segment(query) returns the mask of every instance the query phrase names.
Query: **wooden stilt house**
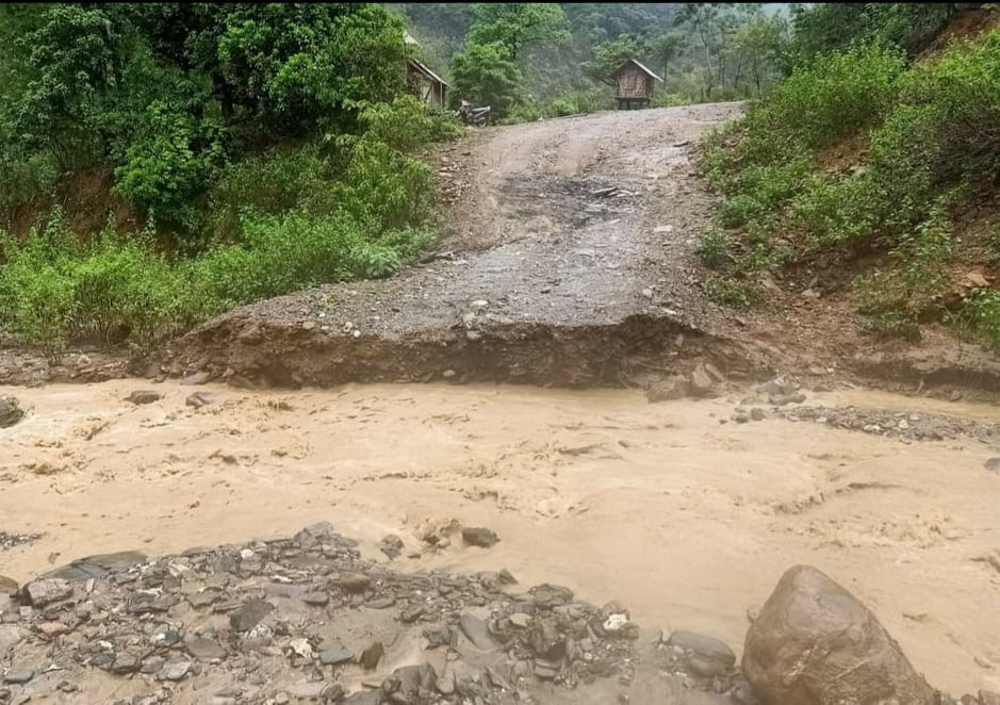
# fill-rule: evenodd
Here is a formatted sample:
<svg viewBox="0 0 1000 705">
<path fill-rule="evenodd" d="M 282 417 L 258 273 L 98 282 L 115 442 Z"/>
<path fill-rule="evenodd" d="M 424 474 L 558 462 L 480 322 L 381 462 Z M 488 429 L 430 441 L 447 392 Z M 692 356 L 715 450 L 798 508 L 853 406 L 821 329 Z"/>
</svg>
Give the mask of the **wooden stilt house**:
<svg viewBox="0 0 1000 705">
<path fill-rule="evenodd" d="M 624 62 L 613 72 L 612 77 L 615 82 L 615 97 L 619 109 L 632 109 L 638 107 L 648 107 L 653 95 L 655 82 L 663 83 L 663 79 L 635 59 L 629 59 Z"/>
</svg>

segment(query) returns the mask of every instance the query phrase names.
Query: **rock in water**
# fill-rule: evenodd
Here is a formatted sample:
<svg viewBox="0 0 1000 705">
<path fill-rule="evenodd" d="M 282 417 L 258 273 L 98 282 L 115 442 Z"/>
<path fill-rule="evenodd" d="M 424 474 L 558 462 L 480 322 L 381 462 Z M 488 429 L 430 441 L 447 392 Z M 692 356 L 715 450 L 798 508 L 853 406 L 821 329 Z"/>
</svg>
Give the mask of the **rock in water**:
<svg viewBox="0 0 1000 705">
<path fill-rule="evenodd" d="M 6 428 L 12 426 L 20 421 L 24 415 L 24 411 L 20 406 L 16 398 L 9 396 L 0 396 L 0 428 Z"/>
<path fill-rule="evenodd" d="M 845 702 L 860 705 L 894 702 L 903 705 L 933 703 L 933 691 L 915 671 L 897 644 L 868 609 L 842 587 L 817 569 L 807 566 L 795 566 L 785 573 L 747 634 L 742 662 L 743 672 L 758 697 L 767 705 L 840 705 Z"/>
<path fill-rule="evenodd" d="M 125 400 L 137 405 L 142 405 L 152 403 L 162 398 L 162 395 L 157 392 L 149 390 L 135 390 Z"/>
<path fill-rule="evenodd" d="M 679 375 L 674 375 L 655 383 L 647 390 L 646 396 L 649 403 L 654 403 L 681 399 L 687 396 L 689 392 L 690 386 L 687 378 Z"/>
<path fill-rule="evenodd" d="M 499 542 L 499 538 L 496 533 L 489 529 L 481 527 L 467 527 L 462 529 L 462 537 L 465 543 L 470 545 L 488 548 Z"/>
</svg>

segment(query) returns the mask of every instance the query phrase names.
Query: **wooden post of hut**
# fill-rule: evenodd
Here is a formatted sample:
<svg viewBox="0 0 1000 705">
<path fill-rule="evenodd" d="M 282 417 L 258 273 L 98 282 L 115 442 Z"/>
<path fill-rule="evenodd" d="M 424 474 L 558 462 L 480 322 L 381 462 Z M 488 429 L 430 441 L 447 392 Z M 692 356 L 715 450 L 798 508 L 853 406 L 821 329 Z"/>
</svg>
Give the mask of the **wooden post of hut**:
<svg viewBox="0 0 1000 705">
<path fill-rule="evenodd" d="M 653 95 L 654 86 L 656 81 L 663 82 L 663 80 L 653 72 L 635 59 L 628 59 L 615 70 L 612 75 L 615 82 L 616 91 L 615 96 L 619 110 L 624 109 L 628 110 L 638 107 L 648 107 Z"/>
</svg>

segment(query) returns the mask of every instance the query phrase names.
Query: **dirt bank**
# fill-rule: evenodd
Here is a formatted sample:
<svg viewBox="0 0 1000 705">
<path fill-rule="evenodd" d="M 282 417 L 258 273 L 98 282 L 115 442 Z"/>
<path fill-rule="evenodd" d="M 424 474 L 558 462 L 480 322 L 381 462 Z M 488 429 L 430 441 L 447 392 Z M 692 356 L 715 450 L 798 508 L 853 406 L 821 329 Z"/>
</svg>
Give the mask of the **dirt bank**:
<svg viewBox="0 0 1000 705">
<path fill-rule="evenodd" d="M 947 440 L 927 441 L 835 428 L 817 419 L 783 420 L 765 403 L 768 419 L 740 425 L 731 420 L 744 395 L 648 405 L 637 391 L 573 392 L 502 386 L 349 386 L 330 391 L 254 392 L 220 386 L 153 385 L 164 399 L 140 407 L 124 400 L 139 382 L 13 390 L 30 410 L 26 420 L 4 431 L 0 476 L 0 532 L 43 536 L 2 551 L 3 572 L 20 581 L 85 554 L 135 549 L 154 555 L 205 545 L 293 534 L 309 522 L 327 520 L 346 535 L 359 537 L 364 556 L 385 561 L 378 544 L 390 532 L 404 539 L 400 568 L 472 572 L 508 568 L 526 585 L 551 582 L 567 586 L 595 605 L 619 599 L 643 626 L 701 631 L 739 646 L 747 628 L 746 610 L 760 606 L 784 570 L 793 563 L 812 563 L 847 586 L 871 607 L 934 686 L 956 693 L 1000 687 L 1000 647 L 993 618 L 1000 600 L 1000 573 L 996 569 L 998 482 L 995 440 L 979 431 L 1000 419 L 995 407 L 916 400 L 857 391 L 809 395 L 804 406 L 959 419 Z M 453 523 L 492 528 L 501 540 L 489 550 L 453 544 L 437 549 L 421 540 L 428 530 Z M 215 399 L 198 410 L 184 404 L 194 389 Z"/>
</svg>

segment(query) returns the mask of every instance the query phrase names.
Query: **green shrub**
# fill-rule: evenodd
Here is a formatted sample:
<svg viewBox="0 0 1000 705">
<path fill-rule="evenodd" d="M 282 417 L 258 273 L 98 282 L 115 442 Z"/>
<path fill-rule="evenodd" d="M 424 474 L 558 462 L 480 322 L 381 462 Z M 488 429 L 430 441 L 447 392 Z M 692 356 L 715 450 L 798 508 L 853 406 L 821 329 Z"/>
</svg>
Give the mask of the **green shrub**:
<svg viewBox="0 0 1000 705">
<path fill-rule="evenodd" d="M 789 78 L 776 86 L 770 94 L 751 103 L 747 111 L 746 120 L 749 153 L 756 159 L 773 159 L 790 150 L 814 150 L 823 148 L 879 120 L 890 111 L 895 102 L 899 88 L 897 80 L 905 68 L 905 54 L 900 50 L 873 45 L 815 57 L 811 63 L 796 69 Z"/>
</svg>

